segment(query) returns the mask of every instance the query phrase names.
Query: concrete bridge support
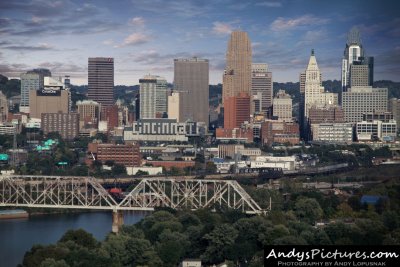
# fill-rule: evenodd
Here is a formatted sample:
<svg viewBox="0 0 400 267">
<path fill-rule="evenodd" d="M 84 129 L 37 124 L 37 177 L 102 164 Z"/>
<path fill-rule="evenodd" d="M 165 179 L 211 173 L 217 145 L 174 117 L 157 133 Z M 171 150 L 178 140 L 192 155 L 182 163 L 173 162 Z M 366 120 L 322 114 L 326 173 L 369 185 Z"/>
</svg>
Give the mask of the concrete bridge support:
<svg viewBox="0 0 400 267">
<path fill-rule="evenodd" d="M 117 234 L 119 231 L 121 227 L 124 223 L 123 216 L 123 211 L 115 210 L 113 210 L 112 215 L 112 232 Z"/>
</svg>

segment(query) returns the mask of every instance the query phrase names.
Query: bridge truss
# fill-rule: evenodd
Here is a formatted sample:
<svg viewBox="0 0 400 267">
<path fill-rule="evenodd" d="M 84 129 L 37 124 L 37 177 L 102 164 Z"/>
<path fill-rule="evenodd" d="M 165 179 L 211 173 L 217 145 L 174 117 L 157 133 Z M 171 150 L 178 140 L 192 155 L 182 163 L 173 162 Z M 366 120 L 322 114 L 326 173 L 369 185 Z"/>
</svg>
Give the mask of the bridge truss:
<svg viewBox="0 0 400 267">
<path fill-rule="evenodd" d="M 97 209 L 118 211 L 129 210 L 152 210 L 156 207 L 167 207 L 178 209 L 222 208 L 234 209 L 251 214 L 259 214 L 265 212 L 235 180 L 210 180 L 188 179 L 158 178 L 150 178 L 132 179 L 134 188 L 123 195 L 122 200 L 117 200 L 101 185 L 101 179 L 86 177 L 42 176 L 0 176 L 0 206 L 7 206 L 41 208 Z"/>
</svg>

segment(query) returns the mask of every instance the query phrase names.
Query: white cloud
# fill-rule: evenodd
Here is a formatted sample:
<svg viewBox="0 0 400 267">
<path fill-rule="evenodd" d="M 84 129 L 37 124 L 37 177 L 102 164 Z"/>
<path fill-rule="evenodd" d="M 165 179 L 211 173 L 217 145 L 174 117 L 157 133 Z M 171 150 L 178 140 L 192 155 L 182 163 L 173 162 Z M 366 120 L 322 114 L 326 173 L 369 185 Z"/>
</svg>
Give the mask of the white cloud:
<svg viewBox="0 0 400 267">
<path fill-rule="evenodd" d="M 143 18 L 141 17 L 133 17 L 130 21 L 129 20 L 130 24 L 137 26 L 144 26 L 144 22 L 145 22 Z"/>
<path fill-rule="evenodd" d="M 55 47 L 47 43 L 39 43 L 38 46 L 38 48 L 45 49 L 52 49 Z"/>
<path fill-rule="evenodd" d="M 295 45 L 299 45 L 298 46 L 313 44 L 322 42 L 326 42 L 329 38 L 329 37 L 326 30 L 316 30 L 312 31 L 307 31 L 300 41 Z"/>
<path fill-rule="evenodd" d="M 280 2 L 274 2 L 267 1 L 258 3 L 254 4 L 257 6 L 274 7 L 281 7 L 282 5 L 282 3 Z"/>
<path fill-rule="evenodd" d="M 150 41 L 150 36 L 147 35 L 139 32 L 140 33 L 134 33 L 125 38 L 122 44 L 121 45 L 117 45 L 115 46 L 116 48 L 125 46 L 142 44 L 147 42 Z"/>
<path fill-rule="evenodd" d="M 314 25 L 319 25 L 326 24 L 330 20 L 326 18 L 320 18 L 310 15 L 306 15 L 299 17 L 290 19 L 286 19 L 282 17 L 277 18 L 276 20 L 272 22 L 270 26 L 271 30 L 276 31 L 284 31 L 293 29 L 301 26 Z"/>
<path fill-rule="evenodd" d="M 31 20 L 32 23 L 35 24 L 40 24 L 40 23 L 45 21 L 47 19 L 45 19 L 41 17 L 33 16 Z"/>
<path fill-rule="evenodd" d="M 114 45 L 114 41 L 111 39 L 106 39 L 108 40 L 104 40 L 102 43 L 105 45 Z"/>
<path fill-rule="evenodd" d="M 233 27 L 229 24 L 227 23 L 217 22 L 219 21 L 213 23 L 213 25 L 214 25 L 212 29 L 213 33 L 220 35 L 225 35 L 229 34 L 233 31 Z"/>
</svg>

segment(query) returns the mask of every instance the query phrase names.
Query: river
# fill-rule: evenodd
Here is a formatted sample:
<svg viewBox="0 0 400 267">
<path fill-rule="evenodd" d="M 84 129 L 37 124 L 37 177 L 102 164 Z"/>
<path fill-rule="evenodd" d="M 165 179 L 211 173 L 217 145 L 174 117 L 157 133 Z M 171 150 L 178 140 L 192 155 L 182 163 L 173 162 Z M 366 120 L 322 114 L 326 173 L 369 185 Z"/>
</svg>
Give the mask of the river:
<svg viewBox="0 0 400 267">
<path fill-rule="evenodd" d="M 92 233 L 97 240 L 102 241 L 111 230 L 112 222 L 112 212 L 99 211 L 99 212 L 64 214 L 56 214 L 36 215 L 32 216 L 28 219 L 14 219 L 0 220 L 0 267 L 14 267 L 21 263 L 24 255 L 34 244 L 47 244 L 56 243 L 67 230 L 72 229 L 77 229 L 81 228 L 88 232 Z M 139 221 L 149 213 L 144 212 L 124 212 L 124 221 L 125 225 L 133 224 Z"/>
</svg>

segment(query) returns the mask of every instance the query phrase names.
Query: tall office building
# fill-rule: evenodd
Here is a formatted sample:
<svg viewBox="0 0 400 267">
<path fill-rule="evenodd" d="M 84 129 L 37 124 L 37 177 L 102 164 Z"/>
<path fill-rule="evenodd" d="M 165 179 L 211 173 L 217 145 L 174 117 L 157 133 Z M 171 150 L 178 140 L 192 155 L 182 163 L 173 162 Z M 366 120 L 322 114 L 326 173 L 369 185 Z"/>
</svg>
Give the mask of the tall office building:
<svg viewBox="0 0 400 267">
<path fill-rule="evenodd" d="M 261 92 L 262 97 L 261 98 L 261 109 L 264 114 L 267 115 L 269 109 L 272 105 L 273 92 L 272 73 L 268 71 L 268 65 L 263 63 L 253 63 L 251 71 L 252 71 L 251 82 L 251 95 L 254 96 Z"/>
<path fill-rule="evenodd" d="M 327 106 L 338 105 L 338 95 L 335 93 L 331 93 L 325 92 L 324 86 L 321 86 L 322 82 L 321 81 L 321 73 L 317 63 L 316 58 L 314 54 L 314 50 L 312 50 L 308 65 L 305 73 L 304 104 L 304 117 L 308 118 L 309 109 L 312 107 L 322 108 Z"/>
<path fill-rule="evenodd" d="M 88 58 L 88 98 L 97 102 L 103 106 L 101 107 L 112 106 L 114 103 L 114 58 L 98 57 L 93 58 Z"/>
<path fill-rule="evenodd" d="M 195 57 L 188 59 L 174 59 L 174 89 L 180 93 L 179 110 L 179 121 L 185 121 L 189 119 L 194 121 L 205 122 L 208 126 L 209 118 L 208 120 L 209 108 L 209 61 L 206 59 L 202 59 Z"/>
<path fill-rule="evenodd" d="M 140 79 L 139 78 L 140 88 L 140 119 L 149 118 L 161 118 L 168 111 L 167 106 L 167 83 L 165 78 L 159 76 L 151 75 L 147 75 Z"/>
<path fill-rule="evenodd" d="M 241 92 L 248 93 L 246 94 L 251 95 L 251 68 L 252 56 L 251 43 L 249 38 L 246 32 L 239 31 L 235 31 L 231 33 L 231 34 L 227 49 L 226 58 L 226 66 L 223 77 L 223 101 L 228 97 L 237 96 Z"/>
<path fill-rule="evenodd" d="M 393 115 L 393 119 L 396 120 L 398 127 L 400 127 L 400 99 L 395 98 L 391 98 L 388 103 L 388 111 L 392 113 Z"/>
<path fill-rule="evenodd" d="M 351 123 L 355 123 L 359 122 L 363 120 L 363 114 L 375 112 L 387 112 L 388 96 L 388 88 L 373 88 L 369 86 L 364 87 L 353 87 L 349 88 L 347 92 L 342 92 L 342 106 L 344 113 L 345 121 Z"/>
<path fill-rule="evenodd" d="M 366 57 L 364 49 L 362 45 L 361 38 L 359 30 L 355 27 L 353 27 L 348 34 L 346 46 L 344 52 L 344 56 L 342 60 L 342 72 L 341 70 L 342 88 L 343 92 L 348 91 L 348 88 L 355 86 L 372 86 L 373 82 L 373 69 L 374 61 L 373 57 Z"/>
<path fill-rule="evenodd" d="M 314 54 L 314 50 L 312 50 L 308 65 L 304 75 L 300 75 L 300 78 L 305 78 L 304 85 L 304 100 L 302 104 L 304 112 L 301 129 L 302 129 L 302 137 L 306 139 L 310 139 L 309 124 L 308 126 L 309 112 L 310 108 L 321 108 L 338 105 L 338 95 L 335 93 L 327 93 L 322 85 L 322 76 L 319 68 Z"/>
<path fill-rule="evenodd" d="M 7 98 L 0 89 L 0 123 L 7 121 L 8 113 L 8 102 Z"/>
<path fill-rule="evenodd" d="M 250 97 L 247 93 L 243 92 L 237 96 L 227 97 L 224 104 L 224 128 L 227 129 L 240 128 L 243 122 L 249 121 L 250 117 Z"/>
<path fill-rule="evenodd" d="M 20 108 L 20 112 L 28 113 L 30 112 L 29 105 L 29 94 L 31 90 L 36 91 L 40 90 L 40 85 L 41 83 L 39 74 L 33 73 L 27 74 L 29 73 L 24 73 L 26 74 L 21 74 L 21 95 Z"/>
<path fill-rule="evenodd" d="M 292 99 L 290 95 L 285 92 L 285 90 L 279 90 L 276 96 L 273 100 L 273 116 L 278 118 L 278 120 L 283 121 L 289 122 L 293 120 L 292 113 Z"/>
<path fill-rule="evenodd" d="M 177 122 L 180 122 L 180 101 L 181 93 L 179 92 L 172 92 L 171 95 L 168 96 L 168 118 L 172 118 L 177 120 Z"/>
<path fill-rule="evenodd" d="M 76 103 L 77 109 L 79 116 L 79 129 L 86 128 L 84 127 L 93 128 L 97 128 L 100 119 L 100 115 L 101 105 L 98 103 L 94 101 L 90 100 L 85 100 L 81 101 L 77 101 Z"/>
<path fill-rule="evenodd" d="M 69 113 L 71 106 L 71 94 L 69 90 L 65 90 L 65 85 L 58 80 L 46 76 L 44 79 L 44 87 L 41 89 L 36 91 L 32 89 L 29 93 L 30 111 L 30 118 L 41 118 L 42 113 Z"/>
</svg>

